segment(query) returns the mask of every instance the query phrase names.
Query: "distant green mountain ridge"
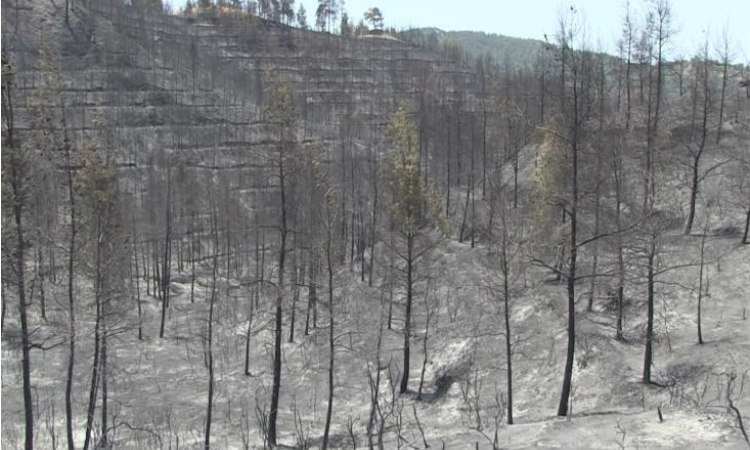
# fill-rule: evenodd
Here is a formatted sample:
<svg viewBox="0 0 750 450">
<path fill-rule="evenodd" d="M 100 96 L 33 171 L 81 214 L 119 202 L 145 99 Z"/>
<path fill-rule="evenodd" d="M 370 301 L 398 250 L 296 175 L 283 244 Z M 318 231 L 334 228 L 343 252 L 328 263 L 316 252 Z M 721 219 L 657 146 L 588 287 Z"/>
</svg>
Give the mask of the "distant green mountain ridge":
<svg viewBox="0 0 750 450">
<path fill-rule="evenodd" d="M 529 66 L 535 62 L 540 52 L 544 50 L 546 43 L 541 40 L 511 37 L 503 35 L 476 31 L 444 31 L 437 28 L 418 28 L 405 31 L 400 33 L 400 38 L 417 45 L 429 47 L 437 50 L 445 47 L 445 44 L 452 42 L 459 44 L 462 51 L 471 59 L 476 59 L 480 57 L 490 56 L 495 62 L 514 67 Z"/>
</svg>

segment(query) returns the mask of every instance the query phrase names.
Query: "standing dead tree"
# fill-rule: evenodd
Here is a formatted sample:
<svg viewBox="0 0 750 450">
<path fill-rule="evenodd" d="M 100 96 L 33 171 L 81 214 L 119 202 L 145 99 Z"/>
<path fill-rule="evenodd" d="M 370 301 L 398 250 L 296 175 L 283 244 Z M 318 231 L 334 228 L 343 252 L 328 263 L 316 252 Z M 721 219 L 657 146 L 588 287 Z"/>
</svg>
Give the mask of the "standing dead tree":
<svg viewBox="0 0 750 450">
<path fill-rule="evenodd" d="M 664 251 L 666 235 L 676 227 L 676 219 L 661 211 L 652 211 L 642 219 L 639 231 L 633 238 L 633 247 L 640 259 L 640 267 L 645 273 L 646 295 L 646 325 L 644 355 L 642 378 L 644 384 L 653 384 L 652 375 L 654 337 L 656 289 L 660 276 L 669 271 L 686 266 L 680 265 L 665 266 L 662 261 L 662 255 Z"/>
<path fill-rule="evenodd" d="M 209 311 L 207 321 L 207 330 L 205 338 L 206 354 L 207 366 L 209 378 L 208 383 L 207 404 L 204 441 L 204 450 L 211 450 L 210 444 L 214 394 L 215 385 L 214 362 L 214 338 L 213 333 L 215 308 L 217 292 L 219 242 L 218 221 L 214 197 L 214 192 L 210 191 L 209 196 L 210 203 L 209 208 L 211 226 L 212 248 L 212 261 L 211 284 L 209 294 Z M 209 183 L 209 189 L 213 190 L 213 183 Z"/>
<path fill-rule="evenodd" d="M 696 84 L 700 85 L 700 89 L 693 90 L 693 101 L 697 103 L 699 99 L 702 106 L 700 128 L 691 130 L 691 141 L 683 143 L 688 153 L 688 161 L 686 165 L 690 173 L 690 194 L 687 218 L 684 233 L 689 234 L 691 233 L 696 212 L 696 206 L 700 185 L 705 178 L 720 165 L 715 165 L 706 170 L 701 170 L 701 163 L 706 154 L 710 144 L 708 140 L 709 117 L 712 109 L 711 73 L 710 68 L 713 63 L 709 60 L 708 41 L 705 41 L 699 57 L 700 63 L 699 72 L 696 78 Z M 698 130 L 699 136 L 696 143 L 692 138 Z"/>
<path fill-rule="evenodd" d="M 411 321 L 417 265 L 439 242 L 439 238 L 447 231 L 447 223 L 439 213 L 439 200 L 431 186 L 425 183 L 420 173 L 420 160 L 417 131 L 416 127 L 406 113 L 405 105 L 401 104 L 388 129 L 388 134 L 393 150 L 388 160 L 386 174 L 390 188 L 390 211 L 394 227 L 394 233 L 398 238 L 401 248 L 392 249 L 404 265 L 406 297 L 402 376 L 399 393 L 407 392 L 409 378 Z M 433 235 L 435 230 L 441 235 L 437 238 Z"/>
<path fill-rule="evenodd" d="M 90 258 L 93 262 L 92 273 L 94 289 L 95 318 L 94 323 L 94 349 L 83 450 L 87 450 L 92 443 L 93 424 L 99 386 L 102 387 L 102 420 L 105 430 L 101 437 L 103 445 L 107 442 L 106 426 L 107 420 L 107 387 L 106 383 L 108 328 L 108 321 L 113 300 L 122 286 L 120 282 L 123 270 L 122 266 L 116 263 L 120 248 L 118 239 L 120 235 L 116 183 L 116 173 L 110 157 L 101 144 L 97 143 L 92 136 L 89 142 L 79 150 L 77 164 L 81 168 L 76 172 L 75 183 L 82 196 L 83 202 L 82 207 L 89 216 L 88 225 Z"/>
<path fill-rule="evenodd" d="M 20 146 L 16 138 L 16 131 L 14 103 L 14 89 L 15 67 L 3 49 L 2 58 L 2 117 L 3 149 L 2 153 L 3 185 L 3 207 L 10 209 L 9 214 L 13 221 L 12 233 L 3 233 L 3 248 L 12 249 L 12 272 L 18 298 L 18 307 L 21 329 L 21 345 L 22 349 L 21 368 L 23 383 L 23 393 L 25 436 L 24 450 L 34 450 L 34 417 L 32 397 L 30 351 L 31 347 L 27 313 L 26 258 L 26 231 L 24 217 L 31 187 L 29 183 L 31 165 L 30 156 Z"/>
<path fill-rule="evenodd" d="M 271 445 L 277 445 L 277 423 L 281 378 L 281 367 L 282 357 L 281 352 L 282 332 L 285 262 L 287 255 L 287 238 L 289 233 L 287 192 L 289 180 L 290 165 L 293 160 L 292 154 L 295 144 L 295 140 L 293 135 L 296 112 L 292 96 L 291 88 L 285 84 L 278 84 L 269 89 L 269 102 L 264 111 L 265 118 L 275 129 L 278 134 L 276 154 L 271 158 L 276 170 L 279 181 L 280 212 L 279 217 L 279 230 L 280 234 L 278 258 L 278 276 L 276 288 L 273 370 L 272 395 L 268 421 L 268 440 Z"/>
<path fill-rule="evenodd" d="M 506 191 L 506 186 L 498 183 L 491 186 L 493 204 L 490 210 L 492 227 L 487 230 L 491 248 L 491 258 L 487 266 L 493 268 L 497 267 L 499 273 L 493 274 L 491 278 L 498 281 L 491 284 L 489 288 L 492 295 L 499 298 L 502 305 L 505 339 L 507 398 L 507 412 L 505 416 L 509 425 L 513 424 L 513 371 L 512 367 L 513 355 L 513 335 L 511 329 L 511 302 L 513 297 L 519 294 L 518 279 L 523 270 L 522 252 L 524 248 L 525 233 L 521 211 L 513 207 L 515 201 Z M 496 214 L 498 219 L 493 220 Z"/>
</svg>

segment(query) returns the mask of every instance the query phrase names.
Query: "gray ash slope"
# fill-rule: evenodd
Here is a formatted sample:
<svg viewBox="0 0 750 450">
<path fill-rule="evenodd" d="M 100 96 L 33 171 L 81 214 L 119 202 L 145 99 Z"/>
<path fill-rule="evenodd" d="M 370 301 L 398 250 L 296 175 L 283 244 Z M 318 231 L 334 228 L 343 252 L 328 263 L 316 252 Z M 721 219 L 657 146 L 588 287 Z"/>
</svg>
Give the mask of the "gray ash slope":
<svg viewBox="0 0 750 450">
<path fill-rule="evenodd" d="M 373 147 L 385 151 L 383 133 L 402 99 L 415 114 L 433 175 L 442 176 L 442 162 L 428 158 L 451 149 L 451 138 L 468 149 L 475 134 L 451 135 L 452 107 L 480 112 L 481 88 L 475 69 L 418 47 L 387 39 L 347 39 L 229 14 L 175 17 L 109 2 L 74 3 L 68 26 L 63 21 L 62 1 L 3 2 L 3 44 L 19 67 L 15 81 L 22 101 L 33 97 L 48 75 L 40 70 L 40 49 L 59 69 L 67 122 L 77 146 L 98 132 L 116 154 L 124 192 L 138 188 L 144 222 L 138 224 L 143 251 L 161 254 L 162 230 L 147 208 L 162 209 L 165 167 L 184 172 L 179 198 L 199 197 L 221 181 L 233 203 L 221 209 L 240 230 L 234 237 L 236 262 L 257 252 L 256 229 L 246 230 L 248 221 L 268 230 L 262 253 L 270 261 L 274 259 L 278 199 L 266 156 L 275 150 L 279 140 L 262 116 L 267 87 L 278 81 L 290 83 L 299 115 L 294 131 L 303 148 L 322 148 L 332 168 L 343 153 L 349 161 L 331 171 L 343 192 L 368 183 L 360 165 Z M 737 245 L 737 236 L 711 236 L 711 268 L 711 296 L 704 309 L 706 345 L 694 345 L 696 266 L 665 274 L 660 280 L 654 372 L 662 387 L 640 383 L 645 323 L 644 283 L 638 255 L 631 255 L 625 342 L 613 340 L 613 309 L 602 286 L 591 314 L 580 309 L 571 421 L 555 418 L 565 349 L 566 287 L 548 282 L 549 272 L 532 266 L 519 275 L 525 282 L 513 304 L 516 424 L 495 426 L 506 380 L 501 305 L 484 286 L 497 282 L 493 249 L 479 238 L 475 248 L 451 238 L 437 248 L 415 301 L 410 388 L 420 379 L 428 300 L 433 310 L 425 376 L 426 401 L 416 401 L 413 391 L 390 402 L 391 387 L 398 382 L 404 305 L 400 278 L 396 283 L 392 330 L 384 331 L 380 368 L 376 368 L 375 348 L 389 274 L 384 239 L 372 247 L 378 253 L 375 288 L 360 280 L 360 259 L 353 258 L 335 270 L 339 335 L 332 447 L 352 448 L 350 431 L 363 448 L 371 399 L 368 374 L 380 373 L 386 414 L 385 449 L 422 445 L 422 433 L 432 448 L 488 448 L 496 428 L 503 448 L 706 448 L 746 448 L 733 416 L 726 408 L 727 376 L 750 370 L 747 316 L 749 247 Z M 128 296 L 110 353 L 111 395 L 117 431 L 112 439 L 119 448 L 200 447 L 205 418 L 206 376 L 204 337 L 210 289 L 210 237 L 205 228 L 194 287 L 176 255 L 166 339 L 158 339 L 160 299 L 142 292 L 145 340 L 135 339 L 136 314 Z M 262 417 L 270 397 L 274 290 L 257 293 L 248 286 L 255 268 L 250 264 L 220 275 L 216 325 L 217 393 L 214 408 L 214 446 L 220 448 L 261 448 Z M 297 299 L 297 341 L 284 344 L 279 441 L 290 445 L 307 436 L 315 445 L 322 431 L 326 393 L 326 315 L 321 306 L 318 328 L 305 337 L 299 329 L 309 288 L 301 283 L 285 295 L 284 341 L 290 326 L 289 307 Z M 34 351 L 32 381 L 39 397 L 38 448 L 51 448 L 52 436 L 61 437 L 65 350 Z M 92 354 L 92 290 L 88 262 L 82 265 L 77 294 L 81 316 L 75 388 L 75 439 L 80 444 Z M 7 314 L 3 337 L 3 442 L 21 444 L 19 353 L 5 332 L 15 326 L 15 314 Z M 521 192 L 530 192 L 536 159 L 534 145 L 522 146 L 517 171 L 498 155 L 491 174 L 506 181 L 520 173 Z M 665 179 L 664 209 L 679 218 L 686 195 L 680 166 L 664 152 Z M 697 260 L 696 236 L 685 237 L 675 227 L 665 240 L 664 265 Z M 66 307 L 60 302 L 50 302 L 49 323 L 40 319 L 34 302 L 32 323 L 42 334 L 65 336 Z M 242 373 L 248 300 L 259 299 L 251 336 L 252 377 Z M 458 169 L 452 208 L 469 198 L 461 181 L 470 158 L 454 153 L 446 166 Z M 734 121 L 734 130 L 727 128 L 725 141 L 740 149 L 748 142 L 746 128 Z M 19 125 L 28 144 L 36 138 L 29 112 L 20 106 Z M 720 192 L 739 179 L 725 175 L 706 184 L 706 193 Z M 736 227 L 741 206 L 728 206 L 723 221 Z M 48 296 L 64 299 L 64 282 L 48 285 Z M 746 418 L 750 415 L 750 400 L 746 394 L 736 401 Z M 502 144 L 490 130 L 488 138 L 497 155 Z M 601 265 L 611 269 L 613 254 L 601 255 Z M 590 213 L 582 223 L 589 232 L 593 227 Z M 478 216 L 488 215 L 486 204 L 479 204 Z M 57 237 L 66 236 L 63 217 Z M 657 408 L 661 408 L 666 420 L 659 423 Z"/>
</svg>

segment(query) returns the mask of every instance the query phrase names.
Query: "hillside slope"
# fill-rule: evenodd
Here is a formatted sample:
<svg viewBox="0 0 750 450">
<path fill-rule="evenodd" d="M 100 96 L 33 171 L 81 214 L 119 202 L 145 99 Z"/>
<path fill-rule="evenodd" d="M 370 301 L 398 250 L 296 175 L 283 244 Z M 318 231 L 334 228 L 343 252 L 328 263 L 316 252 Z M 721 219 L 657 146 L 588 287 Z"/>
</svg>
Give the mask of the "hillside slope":
<svg viewBox="0 0 750 450">
<path fill-rule="evenodd" d="M 587 70 L 588 107 L 581 148 L 579 272 L 575 279 L 576 350 L 569 417 L 555 416 L 566 357 L 569 289 L 555 274 L 566 266 L 568 146 L 548 144 L 565 124 L 548 93 L 532 79 L 485 83 L 485 74 L 428 49 L 392 39 L 356 39 L 296 29 L 242 14 L 212 10 L 192 16 L 168 16 L 134 2 L 76 2 L 66 24 L 62 2 L 36 0 L 25 3 L 3 1 L 4 84 L 3 99 L 15 99 L 14 143 L 3 121 L 3 244 L 2 443 L 9 448 L 23 448 L 23 380 L 17 266 L 28 276 L 35 449 L 66 448 L 64 397 L 71 339 L 76 338 L 72 382 L 72 437 L 81 449 L 91 419 L 92 448 L 149 449 L 204 449 L 208 393 L 212 389 L 212 449 L 266 449 L 277 317 L 281 324 L 280 448 L 320 448 L 328 403 L 330 343 L 334 344 L 332 448 L 561 449 L 746 449 L 730 399 L 748 423 L 750 358 L 750 246 L 740 244 L 749 176 L 739 163 L 750 139 L 748 103 L 739 89 L 722 120 L 723 142 L 706 146 L 697 220 L 691 233 L 684 234 L 689 152 L 696 145 L 685 112 L 698 102 L 686 93 L 666 100 L 653 163 L 657 181 L 651 213 L 639 217 L 646 121 L 651 121 L 650 97 L 634 100 L 632 124 L 621 126 L 614 85 L 595 89 L 594 70 Z M 407 165 L 412 176 L 406 194 L 425 194 L 417 210 L 440 209 L 435 226 L 418 228 L 417 270 L 406 273 L 404 233 L 399 234 L 393 172 Z M 654 236 L 655 312 L 653 382 L 642 382 L 647 322 L 649 226 L 659 218 Z M 8 196 L 8 164 L 19 148 L 30 162 L 22 196 Z M 484 50 L 499 51 L 498 62 L 534 57 L 539 42 L 510 41 Z M 407 341 L 411 346 L 408 390 L 399 396 L 408 294 L 415 298 Z M 616 340 L 617 247 L 624 245 L 623 337 Z M 508 231 L 513 236 L 509 280 L 503 280 L 500 238 Z M 506 335 L 510 337 L 514 423 L 506 425 L 508 396 Z M 400 130 L 416 162 L 396 158 Z M 28 201 L 18 221 L 7 199 Z M 704 343 L 696 343 L 699 292 Z M 539 194 L 541 179 L 553 180 L 550 199 Z M 99 362 L 102 335 L 108 337 L 106 366 Z M 278 92 L 291 94 L 290 116 L 278 114 L 286 98 Z M 14 241 L 19 222 L 26 225 L 26 240 Z M 392 122 L 401 103 L 409 120 Z M 27 250 L 26 259 L 12 267 L 19 247 Z M 76 314 L 76 332 L 68 331 L 72 308 Z M 545 149 L 553 153 L 552 165 L 542 159 Z"/>
</svg>

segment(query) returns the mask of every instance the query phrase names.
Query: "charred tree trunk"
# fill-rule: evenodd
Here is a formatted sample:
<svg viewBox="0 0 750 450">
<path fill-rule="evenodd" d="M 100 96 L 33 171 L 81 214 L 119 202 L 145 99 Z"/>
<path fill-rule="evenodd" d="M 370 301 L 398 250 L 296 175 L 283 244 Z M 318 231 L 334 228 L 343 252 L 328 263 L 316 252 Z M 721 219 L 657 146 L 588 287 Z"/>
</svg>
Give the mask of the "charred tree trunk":
<svg viewBox="0 0 750 450">
<path fill-rule="evenodd" d="M 728 49 L 725 48 L 724 57 L 722 63 L 722 80 L 720 100 L 719 113 L 717 131 L 716 144 L 719 144 L 722 136 L 723 123 L 725 103 L 725 96 L 727 83 L 728 73 Z"/>
<path fill-rule="evenodd" d="M 75 450 L 75 445 L 73 427 L 72 394 L 75 359 L 75 347 L 76 333 L 74 291 L 75 259 L 77 230 L 76 205 L 73 178 L 73 163 L 70 152 L 70 147 L 66 132 L 64 138 L 64 145 L 66 161 L 66 168 L 70 223 L 70 233 L 68 245 L 68 268 L 67 278 L 68 318 L 69 343 L 66 380 L 65 399 L 66 423 L 66 433 L 68 445 L 68 450 Z"/>
<path fill-rule="evenodd" d="M 272 392 L 268 423 L 268 441 L 273 446 L 277 445 L 277 423 L 281 378 L 281 357 L 283 306 L 284 272 L 286 252 L 287 228 L 287 211 L 285 185 L 285 174 L 283 149 L 280 148 L 279 155 L 279 169 L 281 210 L 280 227 L 280 239 L 278 267 L 277 293 L 275 311 L 274 346 Z"/>
<path fill-rule="evenodd" d="M 368 383 L 370 386 L 370 411 L 366 431 L 367 431 L 368 445 L 369 450 L 374 450 L 373 436 L 374 428 L 375 430 L 376 415 L 379 410 L 380 375 L 381 361 L 381 350 L 383 326 L 383 322 L 382 309 L 380 315 L 377 344 L 376 343 L 375 379 L 373 380 L 368 367 Z"/>
<path fill-rule="evenodd" d="M 391 249 L 389 253 L 389 280 L 388 284 L 389 288 L 389 299 L 388 308 L 387 327 L 388 331 L 392 329 L 392 312 L 393 308 L 394 286 L 394 263 L 395 265 L 394 257 L 394 253 L 393 247 L 394 243 L 393 234 L 393 229 L 391 224 L 390 245 Z"/>
<path fill-rule="evenodd" d="M 21 346 L 22 354 L 21 363 L 23 386 L 23 394 L 25 433 L 24 450 L 33 450 L 34 428 L 34 416 L 32 398 L 30 359 L 31 343 L 29 337 L 25 275 L 26 246 L 24 233 L 23 214 L 25 203 L 24 185 L 25 169 L 19 149 L 15 148 L 14 131 L 14 113 L 11 93 L 12 83 L 12 77 L 14 70 L 3 50 L 2 59 L 2 69 L 3 73 L 2 82 L 2 118 L 5 129 L 5 139 L 3 153 L 10 153 L 10 159 L 3 169 L 9 172 L 13 217 L 17 242 L 13 254 L 13 259 L 15 273 L 21 330 Z"/>
<path fill-rule="evenodd" d="M 507 236 L 507 231 L 504 226 L 503 231 L 503 244 L 501 250 L 501 268 L 503 280 L 503 295 L 504 311 L 505 333 L 505 344 L 507 367 L 506 373 L 507 381 L 507 425 L 513 424 L 513 392 L 512 379 L 513 381 L 512 362 L 511 331 L 510 326 L 510 272 L 507 250 L 508 241 Z"/>
<path fill-rule="evenodd" d="M 372 170 L 373 188 L 373 203 L 372 218 L 370 234 L 370 253 L 368 273 L 368 286 L 372 286 L 373 281 L 374 263 L 375 248 L 377 233 L 377 218 L 379 194 L 377 168 L 377 158 L 373 152 Z"/>
<path fill-rule="evenodd" d="M 743 244 L 747 244 L 750 243 L 748 240 L 750 228 L 750 203 L 747 208 L 745 223 L 742 241 Z"/>
<path fill-rule="evenodd" d="M 206 425 L 205 430 L 204 450 L 211 450 L 210 442 L 212 418 L 214 387 L 215 382 L 214 377 L 213 336 L 213 320 L 217 289 L 216 287 L 218 272 L 218 246 L 219 246 L 216 214 L 212 205 L 212 213 L 213 254 L 211 290 L 209 300 L 209 310 L 206 341 L 207 349 L 207 365 L 209 376 L 207 403 Z"/>
<path fill-rule="evenodd" d="M 332 417 L 334 394 L 334 367 L 335 359 L 334 336 L 334 311 L 333 262 L 331 252 L 331 239 L 332 239 L 330 227 L 333 224 L 329 223 L 327 231 L 326 250 L 326 256 L 328 280 L 328 302 L 329 324 L 329 356 L 328 379 L 328 400 L 324 433 L 321 448 L 323 450 L 327 450 Z"/>
<path fill-rule="evenodd" d="M 704 344 L 702 329 L 702 302 L 704 294 L 703 282 L 705 265 L 705 245 L 710 221 L 706 220 L 701 238 L 700 254 L 699 275 L 697 310 L 697 335 L 699 344 Z"/>
<path fill-rule="evenodd" d="M 196 274 L 195 270 L 196 266 L 195 244 L 195 229 L 193 224 L 194 220 L 194 214 L 191 214 L 191 217 L 190 221 L 191 225 L 190 248 L 190 253 L 189 251 L 191 266 L 191 273 L 190 302 L 194 304 L 195 296 L 195 284 Z"/>
<path fill-rule="evenodd" d="M 407 279 L 406 290 L 406 307 L 404 321 L 404 340 L 403 363 L 403 372 L 399 392 L 402 394 L 407 393 L 410 367 L 410 345 L 411 323 L 411 314 L 413 295 L 413 285 L 414 281 L 413 277 L 414 249 L 414 236 L 410 231 L 407 237 L 407 246 L 406 273 Z"/>
<path fill-rule="evenodd" d="M 570 222 L 570 246 L 569 265 L 567 277 L 568 306 L 567 349 L 561 396 L 558 411 L 558 416 L 567 416 L 572 384 L 573 366 L 575 355 L 575 341 L 576 337 L 575 324 L 575 308 L 576 294 L 575 290 L 577 255 L 578 246 L 577 237 L 578 213 L 578 155 L 580 116 L 579 109 L 580 96 L 578 83 L 579 79 L 578 67 L 573 72 L 573 113 L 572 120 L 571 161 Z"/>
<path fill-rule="evenodd" d="M 170 168 L 167 166 L 167 188 L 165 229 L 164 252 L 162 265 L 161 282 L 161 297 L 162 304 L 161 313 L 160 330 L 159 337 L 164 339 L 165 319 L 167 308 L 169 308 L 170 288 L 171 249 L 171 224 L 172 220 L 171 201 L 171 179 Z"/>
<path fill-rule="evenodd" d="M 482 157 L 483 161 L 482 174 L 482 200 L 484 200 L 486 195 L 487 164 L 486 138 L 487 134 L 487 128 L 488 114 L 485 106 L 483 106 L 483 120 L 482 143 Z"/>
<path fill-rule="evenodd" d="M 108 348 L 107 345 L 108 337 L 107 335 L 106 314 L 103 304 L 103 309 L 101 355 L 101 373 L 102 395 L 101 422 L 101 435 L 100 442 L 98 447 L 107 449 L 109 445 L 108 440 L 108 398 L 107 369 Z"/>
<path fill-rule="evenodd" d="M 88 403 L 84 445 L 82 450 L 88 450 L 91 443 L 91 434 L 93 430 L 93 423 L 96 405 L 97 393 L 100 380 L 101 336 L 102 296 L 101 252 L 101 238 L 102 230 L 101 217 L 97 218 L 96 235 L 95 266 L 95 305 L 96 311 L 95 315 L 94 338 L 94 358 L 92 366 L 92 371 Z"/>
<path fill-rule="evenodd" d="M 691 151 L 692 160 L 691 163 L 691 182 L 690 199 L 688 215 L 684 233 L 687 235 L 691 233 L 695 215 L 697 198 L 701 180 L 700 171 L 701 160 L 707 143 L 708 135 L 708 120 L 710 105 L 709 66 L 707 43 L 703 51 L 703 72 L 702 76 L 703 92 L 703 110 L 701 126 L 701 135 L 697 149 Z"/>
<path fill-rule="evenodd" d="M 647 316 L 646 343 L 644 355 L 644 361 L 642 381 L 647 384 L 651 384 L 651 368 L 653 357 L 652 349 L 653 343 L 654 307 L 655 294 L 654 291 L 656 246 L 655 237 L 652 236 L 647 255 Z"/>
<path fill-rule="evenodd" d="M 254 316 L 254 311 L 255 299 L 251 297 L 249 307 L 248 322 L 245 337 L 245 353 L 244 372 L 246 376 L 251 376 L 250 365 L 250 350 L 252 327 Z M 257 288 L 255 288 L 253 296 L 257 295 Z"/>
<path fill-rule="evenodd" d="M 699 165 L 700 157 L 693 158 L 693 164 L 691 168 L 691 183 L 689 207 L 688 215 L 685 230 L 685 234 L 691 234 L 692 228 L 694 222 L 699 184 Z"/>
<path fill-rule="evenodd" d="M 21 329 L 22 347 L 22 369 L 25 427 L 25 448 L 28 450 L 33 450 L 33 422 L 34 418 L 32 402 L 30 374 L 30 355 L 31 343 L 29 337 L 26 296 L 25 275 L 25 249 L 23 225 L 21 216 L 22 212 L 21 206 L 14 205 L 14 216 L 16 228 L 17 240 L 18 240 L 15 255 L 17 286 L 19 298 L 19 312 Z M 19 193 L 14 179 L 13 183 L 14 197 L 18 197 Z M 11 174 L 11 178 L 15 178 L 17 174 Z M 15 171 L 15 167 L 12 167 L 11 172 Z"/>
<path fill-rule="evenodd" d="M 311 249 L 310 264 L 310 268 L 308 272 L 308 281 L 309 285 L 308 290 L 308 301 L 305 325 L 305 335 L 309 335 L 310 325 L 310 317 L 312 312 L 313 323 L 311 328 L 315 329 L 317 325 L 317 285 L 315 273 L 316 272 L 314 251 Z"/>
<path fill-rule="evenodd" d="M 446 126 L 447 134 L 447 138 L 446 173 L 446 211 L 445 213 L 447 217 L 451 217 L 450 213 L 451 171 L 451 155 L 452 153 L 451 148 L 452 144 L 451 139 L 451 128 L 449 124 Z M 445 121 L 450 122 L 449 115 Z"/>
<path fill-rule="evenodd" d="M 294 340 L 294 336 L 296 313 L 297 304 L 299 297 L 299 268 L 297 264 L 296 253 L 295 256 L 292 260 L 292 281 L 293 285 L 292 300 L 290 315 L 289 333 L 288 342 L 293 344 Z M 297 243 L 295 237 L 294 241 L 294 245 L 296 248 Z"/>
<path fill-rule="evenodd" d="M 623 239 L 620 232 L 621 228 L 621 204 L 619 192 L 616 195 L 616 224 L 618 232 L 617 241 L 617 256 L 618 278 L 616 300 L 617 306 L 616 340 L 623 342 L 624 305 L 624 292 L 625 272 Z"/>
<path fill-rule="evenodd" d="M 250 301 L 248 323 L 245 338 L 245 357 L 244 372 L 246 376 L 251 375 L 250 366 L 250 348 L 252 324 L 254 316 L 255 305 L 259 303 L 260 290 L 262 285 L 262 278 L 260 264 L 260 238 L 259 233 L 260 227 L 256 227 L 255 246 L 255 280 L 257 284 L 253 289 L 253 297 Z"/>
</svg>

